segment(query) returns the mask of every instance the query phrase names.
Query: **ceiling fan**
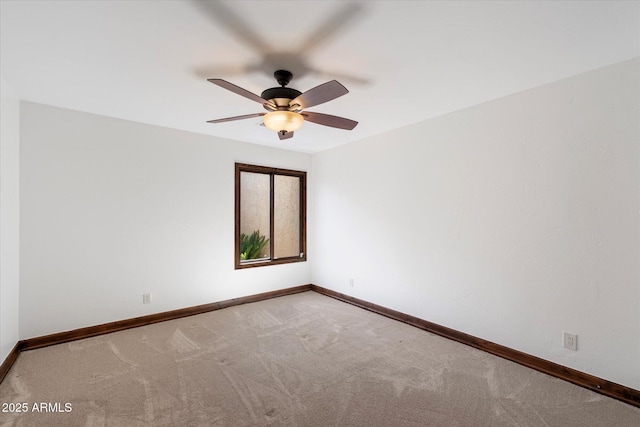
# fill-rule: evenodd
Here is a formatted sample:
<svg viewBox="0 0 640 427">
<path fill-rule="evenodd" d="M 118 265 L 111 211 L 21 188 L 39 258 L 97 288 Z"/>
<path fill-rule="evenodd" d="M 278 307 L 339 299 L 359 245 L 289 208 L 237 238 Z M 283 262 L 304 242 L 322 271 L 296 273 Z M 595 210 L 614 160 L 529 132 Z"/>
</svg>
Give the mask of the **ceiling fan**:
<svg viewBox="0 0 640 427">
<path fill-rule="evenodd" d="M 218 123 L 245 119 L 262 116 L 264 125 L 269 129 L 277 132 L 280 140 L 288 139 L 293 137 L 294 132 L 300 128 L 305 120 L 311 122 L 322 125 L 351 131 L 359 122 L 341 117 L 320 113 L 305 111 L 305 109 L 330 101 L 348 93 L 347 89 L 337 81 L 333 80 L 315 87 L 303 93 L 295 89 L 286 87 L 293 76 L 291 72 L 284 70 L 278 70 L 273 74 L 280 87 L 268 88 L 259 96 L 247 90 L 221 79 L 207 79 L 212 83 L 261 104 L 268 112 L 264 112 L 211 120 L 207 123 Z"/>
</svg>

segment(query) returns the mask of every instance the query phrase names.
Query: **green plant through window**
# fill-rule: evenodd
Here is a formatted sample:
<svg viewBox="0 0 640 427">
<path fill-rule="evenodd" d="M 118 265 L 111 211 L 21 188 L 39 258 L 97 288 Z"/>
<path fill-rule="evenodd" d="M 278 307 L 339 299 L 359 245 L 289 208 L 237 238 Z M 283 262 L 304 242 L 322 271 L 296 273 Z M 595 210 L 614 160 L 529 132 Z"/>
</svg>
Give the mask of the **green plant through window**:
<svg viewBox="0 0 640 427">
<path fill-rule="evenodd" d="M 242 233 L 241 235 L 240 250 L 240 254 L 241 260 L 249 260 L 261 258 L 263 257 L 262 251 L 269 241 L 265 236 L 261 235 L 259 230 L 255 230 L 251 235 L 249 235 Z"/>
</svg>

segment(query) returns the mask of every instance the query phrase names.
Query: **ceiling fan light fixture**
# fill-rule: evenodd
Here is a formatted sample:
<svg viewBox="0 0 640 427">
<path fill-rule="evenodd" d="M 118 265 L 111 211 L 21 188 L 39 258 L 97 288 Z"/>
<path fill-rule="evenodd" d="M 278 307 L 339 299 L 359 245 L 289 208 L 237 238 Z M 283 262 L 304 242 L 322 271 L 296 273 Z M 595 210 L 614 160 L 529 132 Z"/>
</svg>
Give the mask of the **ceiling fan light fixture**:
<svg viewBox="0 0 640 427">
<path fill-rule="evenodd" d="M 278 132 L 293 132 L 301 128 L 304 121 L 303 115 L 289 111 L 274 111 L 268 113 L 263 116 L 264 125 L 269 129 Z"/>
</svg>

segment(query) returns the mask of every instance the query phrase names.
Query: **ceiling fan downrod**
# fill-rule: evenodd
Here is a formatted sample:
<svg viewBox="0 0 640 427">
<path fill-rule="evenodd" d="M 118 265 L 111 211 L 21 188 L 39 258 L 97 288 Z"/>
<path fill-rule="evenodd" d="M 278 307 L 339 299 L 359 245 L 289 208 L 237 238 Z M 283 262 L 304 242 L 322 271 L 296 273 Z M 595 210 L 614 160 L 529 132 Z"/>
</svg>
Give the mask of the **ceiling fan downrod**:
<svg viewBox="0 0 640 427">
<path fill-rule="evenodd" d="M 286 70 L 277 70 L 274 72 L 274 76 L 277 82 L 283 87 L 287 86 L 291 80 L 293 76 L 294 75 L 290 72 Z"/>
</svg>

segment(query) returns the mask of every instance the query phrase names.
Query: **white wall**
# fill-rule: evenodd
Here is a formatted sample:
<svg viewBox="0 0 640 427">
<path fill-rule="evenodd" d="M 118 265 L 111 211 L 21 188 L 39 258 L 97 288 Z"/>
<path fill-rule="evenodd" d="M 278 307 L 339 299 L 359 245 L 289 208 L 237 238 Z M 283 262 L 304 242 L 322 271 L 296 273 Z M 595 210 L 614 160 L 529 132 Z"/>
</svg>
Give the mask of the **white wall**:
<svg viewBox="0 0 640 427">
<path fill-rule="evenodd" d="M 635 59 L 317 154 L 313 158 L 316 242 L 312 279 L 314 283 L 532 354 L 640 390 L 640 125 L 640 60 Z M 578 334 L 578 352 L 561 348 L 562 331 Z"/>
<path fill-rule="evenodd" d="M 2 76 L 0 76 L 0 225 L 0 363 L 4 360 L 18 340 L 19 334 L 19 316 L 18 312 L 19 298 L 19 139 L 20 117 L 19 100 Z"/>
<path fill-rule="evenodd" d="M 36 104 L 23 102 L 21 112 L 21 252 L 20 337 L 25 338 L 158 312 L 310 283 L 309 262 L 234 271 L 234 161 L 309 171 L 311 155 L 199 135 Z M 152 292 L 152 304 L 143 305 L 141 295 L 146 292 Z"/>
</svg>

